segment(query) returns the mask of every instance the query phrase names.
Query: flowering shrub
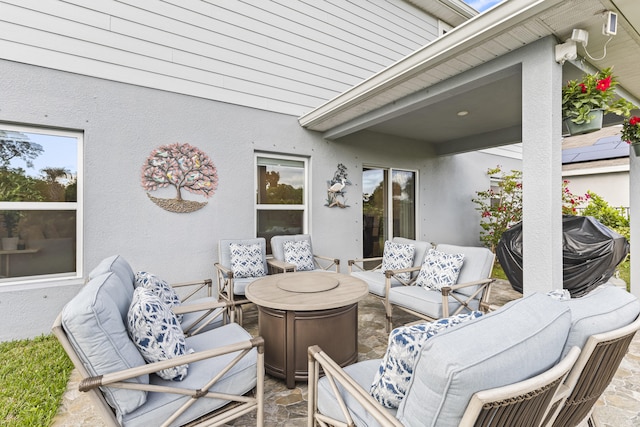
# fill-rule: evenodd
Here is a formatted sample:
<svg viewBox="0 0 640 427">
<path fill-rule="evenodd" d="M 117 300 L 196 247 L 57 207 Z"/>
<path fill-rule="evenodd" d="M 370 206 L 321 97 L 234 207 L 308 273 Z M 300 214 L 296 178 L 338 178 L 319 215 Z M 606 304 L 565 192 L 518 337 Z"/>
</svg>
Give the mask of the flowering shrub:
<svg viewBox="0 0 640 427">
<path fill-rule="evenodd" d="M 522 219 L 522 172 L 517 170 L 511 170 L 509 174 L 502 171 L 500 166 L 488 170 L 487 175 L 491 177 L 500 174 L 499 179 L 494 187 L 488 190 L 476 192 L 477 197 L 471 200 L 477 205 L 476 210 L 480 212 L 481 218 L 481 228 L 480 239 L 483 244 L 494 252 L 503 233 L 505 231 Z"/>
<path fill-rule="evenodd" d="M 621 139 L 630 144 L 633 143 L 640 143 L 640 117 L 634 116 L 623 122 L 622 135 Z"/>
<path fill-rule="evenodd" d="M 569 181 L 567 180 L 563 180 L 562 191 L 562 215 L 578 215 L 578 209 L 581 205 L 589 200 L 591 196 L 589 192 L 582 196 L 574 195 L 568 187 Z"/>
<path fill-rule="evenodd" d="M 563 118 L 567 118 L 577 124 L 588 123 L 596 117 L 591 111 L 595 109 L 602 109 L 605 114 L 612 113 L 623 116 L 628 117 L 632 108 L 637 108 L 633 104 L 622 98 L 617 98 L 615 94 L 615 88 L 618 83 L 613 75 L 611 68 L 606 68 L 594 74 L 585 74 L 581 80 L 571 80 L 562 90 L 562 104 Z"/>
<path fill-rule="evenodd" d="M 585 216 L 592 216 L 606 226 L 610 228 L 630 240 L 630 229 L 629 218 L 624 213 L 624 209 L 611 206 L 600 196 L 595 193 L 588 191 L 589 201 L 586 207 L 582 210 L 581 214 Z"/>
<path fill-rule="evenodd" d="M 477 197 L 471 200 L 477 205 L 475 209 L 480 212 L 481 219 L 480 223 L 482 230 L 480 234 L 480 241 L 494 252 L 503 233 L 511 227 L 522 220 L 522 172 L 517 170 L 511 170 L 509 174 L 502 171 L 500 166 L 488 170 L 487 175 L 491 177 L 500 177 L 494 186 L 488 190 L 476 192 Z M 568 187 L 569 181 L 564 179 L 562 187 L 562 214 L 567 215 L 576 215 L 580 206 L 584 203 L 590 201 L 591 195 L 588 193 L 583 196 L 573 194 Z"/>
</svg>

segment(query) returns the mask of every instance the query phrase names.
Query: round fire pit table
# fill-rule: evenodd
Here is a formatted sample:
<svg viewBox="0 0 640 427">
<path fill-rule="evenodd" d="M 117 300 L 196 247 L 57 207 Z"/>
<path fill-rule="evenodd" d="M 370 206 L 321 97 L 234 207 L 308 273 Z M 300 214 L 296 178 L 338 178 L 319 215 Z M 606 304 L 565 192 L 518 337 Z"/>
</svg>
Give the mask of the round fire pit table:
<svg viewBox="0 0 640 427">
<path fill-rule="evenodd" d="M 255 281 L 248 285 L 245 291 L 246 297 L 258 306 L 259 334 L 265 339 L 265 369 L 268 374 L 284 379 L 288 388 L 295 388 L 295 381 L 307 380 L 308 376 L 307 348 L 312 345 L 318 345 L 342 367 L 357 361 L 358 352 L 358 316 L 357 303 L 369 293 L 366 282 L 346 274 L 323 272 L 295 272 L 271 275 Z"/>
</svg>

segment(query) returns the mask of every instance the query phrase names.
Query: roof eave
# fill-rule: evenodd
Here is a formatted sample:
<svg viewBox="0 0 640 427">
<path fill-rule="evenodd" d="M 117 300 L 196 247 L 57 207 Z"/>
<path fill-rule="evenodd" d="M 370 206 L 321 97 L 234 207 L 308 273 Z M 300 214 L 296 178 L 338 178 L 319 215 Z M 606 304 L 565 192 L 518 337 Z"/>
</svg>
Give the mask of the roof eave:
<svg viewBox="0 0 640 427">
<path fill-rule="evenodd" d="M 367 99 L 376 95 L 438 64 L 453 58 L 470 49 L 516 26 L 520 25 L 538 14 L 561 3 L 564 0 L 510 0 L 495 7 L 487 13 L 481 14 L 462 24 L 446 34 L 400 60 L 299 118 L 300 125 L 308 129 L 321 131 L 328 130 L 322 123 L 329 119 Z"/>
</svg>

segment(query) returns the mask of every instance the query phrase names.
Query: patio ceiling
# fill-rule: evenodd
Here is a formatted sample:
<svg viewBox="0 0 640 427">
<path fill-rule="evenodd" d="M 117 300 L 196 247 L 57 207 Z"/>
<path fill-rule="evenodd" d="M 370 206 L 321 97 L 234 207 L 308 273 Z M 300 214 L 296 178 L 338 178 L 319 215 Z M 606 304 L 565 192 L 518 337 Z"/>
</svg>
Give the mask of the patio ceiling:
<svg viewBox="0 0 640 427">
<path fill-rule="evenodd" d="M 619 13 L 618 33 L 606 46 L 606 56 L 600 60 L 588 59 L 565 64 L 563 71 L 566 80 L 580 75 L 582 69 L 613 67 L 624 95 L 637 103 L 640 98 L 640 56 L 634 53 L 640 51 L 640 11 L 635 0 L 509 0 L 463 23 L 450 32 L 298 119 L 305 128 L 323 132 L 326 139 L 337 139 L 365 130 L 411 139 L 433 145 L 436 153 L 445 154 L 487 148 L 520 142 L 521 110 L 521 73 L 517 67 L 492 75 L 485 75 L 456 86 L 455 90 L 440 90 L 444 82 L 547 36 L 554 36 L 560 43 L 568 39 L 575 27 L 589 31 L 588 52 L 594 58 L 602 58 L 607 37 L 603 35 L 604 11 L 611 10 Z M 583 47 L 579 46 L 578 57 L 587 57 Z M 456 114 L 462 111 L 469 113 L 463 116 Z"/>
</svg>

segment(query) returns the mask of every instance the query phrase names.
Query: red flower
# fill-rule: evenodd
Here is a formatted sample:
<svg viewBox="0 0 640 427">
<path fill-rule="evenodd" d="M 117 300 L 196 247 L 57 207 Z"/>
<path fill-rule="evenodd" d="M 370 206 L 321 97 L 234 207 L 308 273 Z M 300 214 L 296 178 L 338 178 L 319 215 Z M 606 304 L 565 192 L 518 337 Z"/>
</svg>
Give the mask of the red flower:
<svg viewBox="0 0 640 427">
<path fill-rule="evenodd" d="M 482 214 L 483 219 L 485 217 L 490 217 L 491 215 L 492 214 L 488 211 L 484 211 Z"/>
<path fill-rule="evenodd" d="M 581 91 L 582 93 L 586 93 L 587 91 L 586 85 L 584 83 L 580 83 L 579 86 L 581 87 Z"/>
<path fill-rule="evenodd" d="M 603 79 L 599 80 L 598 81 L 596 87 L 599 90 L 604 92 L 605 91 L 610 87 L 611 83 L 611 76 L 609 76 Z"/>
<path fill-rule="evenodd" d="M 629 119 L 629 124 L 633 126 L 638 125 L 636 124 L 640 123 L 640 117 L 636 116 L 634 116 Z"/>
</svg>

